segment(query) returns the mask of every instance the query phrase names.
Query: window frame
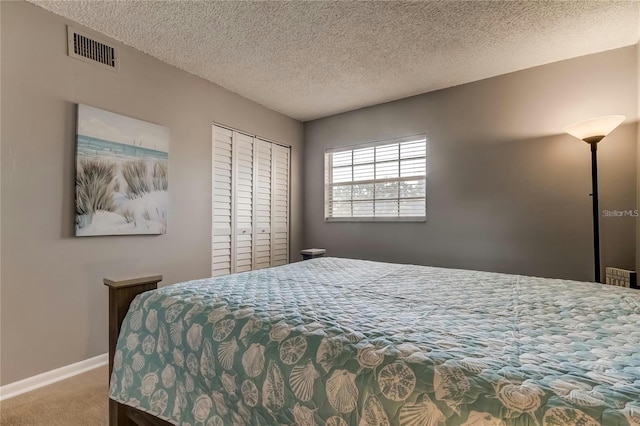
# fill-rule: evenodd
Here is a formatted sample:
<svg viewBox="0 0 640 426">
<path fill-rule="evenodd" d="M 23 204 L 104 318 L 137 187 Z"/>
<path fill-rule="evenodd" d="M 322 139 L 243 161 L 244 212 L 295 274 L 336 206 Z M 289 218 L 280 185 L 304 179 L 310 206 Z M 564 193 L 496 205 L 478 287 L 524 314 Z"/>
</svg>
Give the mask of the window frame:
<svg viewBox="0 0 640 426">
<path fill-rule="evenodd" d="M 327 149 L 324 152 L 324 222 L 426 222 L 427 210 L 427 187 L 429 160 L 429 145 L 425 133 L 408 136 L 388 139 Z M 402 143 L 424 141 L 425 145 L 425 174 L 406 177 L 385 178 L 379 179 L 353 180 L 345 182 L 338 182 L 338 184 L 352 185 L 356 182 L 360 184 L 373 184 L 375 189 L 375 184 L 395 181 L 400 182 L 411 180 L 424 180 L 424 197 L 374 198 L 370 199 L 370 201 L 382 200 L 398 201 L 398 205 L 403 198 L 409 200 L 414 199 L 424 200 L 425 205 L 424 214 L 419 216 L 360 216 L 334 217 L 330 216 L 330 203 L 335 202 L 329 198 L 335 184 L 332 180 L 334 168 L 332 164 L 333 154 L 387 145 L 399 144 L 399 150 Z M 375 171 L 377 164 L 381 164 L 386 161 L 376 162 L 374 153 L 374 161 L 363 165 L 372 164 Z M 403 159 L 399 154 L 397 160 L 388 160 L 388 162 L 398 161 L 399 168 Z M 354 200 L 352 195 L 352 199 L 344 202 L 362 201 L 369 201 L 369 199 L 358 199 Z M 421 159 L 421 157 L 407 158 L 404 160 Z M 354 167 L 353 160 L 350 167 Z M 402 174 L 400 169 L 398 175 Z"/>
</svg>

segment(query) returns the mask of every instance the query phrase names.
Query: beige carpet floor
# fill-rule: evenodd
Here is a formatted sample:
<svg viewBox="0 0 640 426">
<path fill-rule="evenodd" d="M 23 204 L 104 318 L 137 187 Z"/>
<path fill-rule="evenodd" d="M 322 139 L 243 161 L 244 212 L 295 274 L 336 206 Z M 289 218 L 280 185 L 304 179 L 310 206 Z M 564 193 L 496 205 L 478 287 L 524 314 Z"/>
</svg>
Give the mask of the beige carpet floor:
<svg viewBox="0 0 640 426">
<path fill-rule="evenodd" d="M 104 366 L 19 396 L 0 402 L 0 425 L 5 426 L 102 426 L 107 425 L 108 411 L 108 399 L 107 395 L 108 387 L 108 369 Z"/>
</svg>

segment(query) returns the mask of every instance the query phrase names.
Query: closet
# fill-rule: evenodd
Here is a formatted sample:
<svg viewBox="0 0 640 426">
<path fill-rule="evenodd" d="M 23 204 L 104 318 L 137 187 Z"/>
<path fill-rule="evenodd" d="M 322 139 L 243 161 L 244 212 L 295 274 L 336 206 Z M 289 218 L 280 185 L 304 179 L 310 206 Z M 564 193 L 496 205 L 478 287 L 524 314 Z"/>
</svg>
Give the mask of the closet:
<svg viewBox="0 0 640 426">
<path fill-rule="evenodd" d="M 219 126 L 213 124 L 212 151 L 212 276 L 215 276 L 281 265 L 288 263 L 289 241 L 289 190 L 290 148 L 240 132 Z"/>
</svg>

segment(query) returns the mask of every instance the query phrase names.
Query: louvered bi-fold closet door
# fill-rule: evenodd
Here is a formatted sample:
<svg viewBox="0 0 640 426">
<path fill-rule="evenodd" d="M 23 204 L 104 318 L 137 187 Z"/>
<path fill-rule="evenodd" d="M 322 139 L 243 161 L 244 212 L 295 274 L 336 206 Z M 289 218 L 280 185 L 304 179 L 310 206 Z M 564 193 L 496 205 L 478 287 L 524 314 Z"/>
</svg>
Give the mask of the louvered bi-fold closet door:
<svg viewBox="0 0 640 426">
<path fill-rule="evenodd" d="M 254 150 L 255 157 L 254 166 L 255 185 L 254 198 L 254 240 L 255 244 L 254 253 L 254 269 L 266 268 L 271 266 L 271 214 L 272 192 L 272 143 L 264 141 L 259 139 L 255 139 Z"/>
<path fill-rule="evenodd" d="M 222 275 L 281 265 L 288 263 L 289 239 L 289 173 L 290 149 L 239 132 L 213 125 L 213 187 L 212 266 L 212 276 Z"/>
<path fill-rule="evenodd" d="M 238 132 L 234 132 L 233 157 L 233 170 L 234 174 L 233 197 L 235 209 L 235 233 L 234 237 L 235 247 L 233 259 L 234 268 L 231 272 L 245 272 L 253 269 L 253 200 L 254 192 L 253 188 L 254 182 L 254 138 Z"/>
<path fill-rule="evenodd" d="M 288 263 L 289 241 L 289 174 L 290 148 L 281 146 L 276 144 L 272 144 L 272 159 L 271 226 L 271 266 L 278 266 Z"/>
<path fill-rule="evenodd" d="M 212 276 L 224 275 L 232 273 L 232 219 L 233 215 L 232 184 L 232 158 L 233 132 L 224 128 L 213 126 L 212 172 L 212 210 L 213 214 L 212 231 Z"/>
</svg>

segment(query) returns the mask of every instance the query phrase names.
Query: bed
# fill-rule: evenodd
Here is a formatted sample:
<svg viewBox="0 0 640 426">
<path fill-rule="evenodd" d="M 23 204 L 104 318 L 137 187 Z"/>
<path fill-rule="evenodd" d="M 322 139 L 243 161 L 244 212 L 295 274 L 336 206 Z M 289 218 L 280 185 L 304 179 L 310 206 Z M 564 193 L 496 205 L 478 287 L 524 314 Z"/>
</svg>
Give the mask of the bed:
<svg viewBox="0 0 640 426">
<path fill-rule="evenodd" d="M 640 425 L 640 291 L 597 284 L 483 272 L 332 258 L 320 258 L 279 267 L 172 285 L 153 291 L 153 280 L 139 281 L 120 290 L 112 287 L 110 395 L 111 424 L 215 426 L 224 425 L 324 425 L 328 426 L 429 425 Z"/>
</svg>

